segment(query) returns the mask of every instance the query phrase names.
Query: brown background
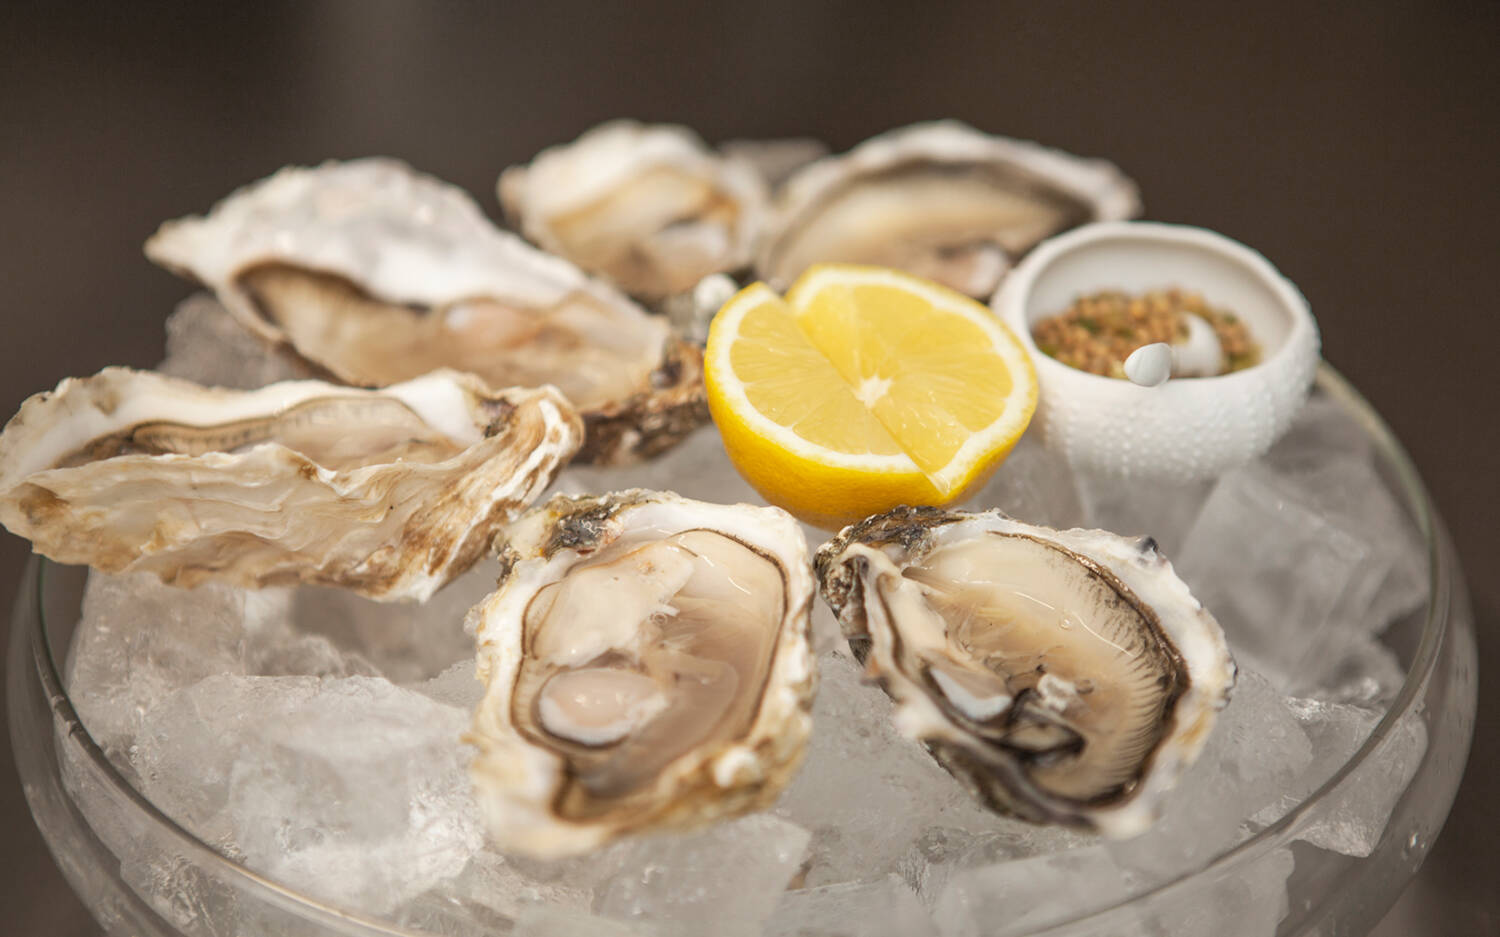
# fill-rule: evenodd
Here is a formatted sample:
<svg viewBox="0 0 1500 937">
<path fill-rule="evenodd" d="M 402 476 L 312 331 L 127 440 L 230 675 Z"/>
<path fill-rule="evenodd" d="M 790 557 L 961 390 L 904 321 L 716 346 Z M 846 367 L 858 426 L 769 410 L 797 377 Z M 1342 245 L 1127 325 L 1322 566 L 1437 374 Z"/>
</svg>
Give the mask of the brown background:
<svg viewBox="0 0 1500 937">
<path fill-rule="evenodd" d="M 1414 456 L 1451 527 L 1472 581 L 1484 664 L 1474 756 L 1452 817 L 1420 877 L 1379 931 L 1383 935 L 1500 933 L 1496 881 L 1500 732 L 1497 562 L 1495 337 L 1500 93 L 1500 5 L 1368 3 L 1340 10 L 1278 0 L 1221 11 L 1191 5 L 1174 10 L 1032 1 L 1023 5 L 827 4 L 619 5 L 538 10 L 366 3 L 190 5 L 151 15 L 121 7 L 8 6 L 0 19 L 0 417 L 29 394 L 112 363 L 151 366 L 162 354 L 161 320 L 188 287 L 143 260 L 139 245 L 161 220 L 204 209 L 232 188 L 286 164 L 377 153 L 396 155 L 475 192 L 492 212 L 497 171 L 612 115 L 682 121 L 711 139 L 817 134 L 839 150 L 890 126 L 940 116 L 1114 160 L 1142 184 L 1149 218 L 1204 224 L 1257 247 L 1303 288 L 1321 322 L 1326 356 L 1376 404 Z M 60 879 L 29 819 L 6 744 L 0 751 L 0 931 L 18 934 L 91 934 L 94 926 Z M 9 609 L 27 546 L 0 533 L 0 607 Z"/>
</svg>

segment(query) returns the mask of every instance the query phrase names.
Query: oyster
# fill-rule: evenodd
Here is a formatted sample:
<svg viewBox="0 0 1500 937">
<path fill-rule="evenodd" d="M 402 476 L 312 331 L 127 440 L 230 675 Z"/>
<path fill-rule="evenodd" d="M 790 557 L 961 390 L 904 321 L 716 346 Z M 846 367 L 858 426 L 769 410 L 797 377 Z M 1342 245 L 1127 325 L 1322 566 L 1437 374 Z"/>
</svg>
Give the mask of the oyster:
<svg viewBox="0 0 1500 937">
<path fill-rule="evenodd" d="M 383 387 L 444 367 L 475 374 L 493 386 L 554 384 L 584 416 L 588 434 L 579 458 L 608 462 L 660 451 L 706 420 L 699 353 L 672 335 L 665 320 L 648 314 L 629 299 L 559 258 L 544 254 L 494 226 L 464 192 L 391 159 L 364 159 L 309 168 L 290 167 L 230 195 L 207 216 L 168 221 L 145 245 L 151 260 L 208 285 L 237 319 L 266 340 L 288 343 L 303 357 L 344 383 Z"/>
<path fill-rule="evenodd" d="M 765 185 L 756 169 L 747 161 L 715 154 L 687 127 L 615 120 L 592 129 L 573 142 L 545 149 L 527 166 L 510 167 L 499 178 L 499 197 L 509 219 L 534 243 L 606 278 L 633 295 L 656 300 L 688 291 L 705 276 L 747 266 L 766 205 Z"/>
<path fill-rule="evenodd" d="M 902 731 L 924 742 L 935 757 L 991 808 L 1032 821 L 1068 824 L 1120 837 L 1142 832 L 1160 813 L 1162 797 L 1199 753 L 1233 684 L 1235 669 L 1219 626 L 1191 595 L 1149 538 L 1129 539 L 1096 530 L 1057 531 L 1021 523 L 994 511 L 976 514 L 904 507 L 853 525 L 818 551 L 816 563 L 822 594 L 833 607 L 855 654 L 898 703 L 896 719 Z"/>
<path fill-rule="evenodd" d="M 582 425 L 565 399 L 551 388 L 490 391 L 475 377 L 440 371 L 377 392 L 312 381 L 290 381 L 247 392 L 209 388 L 148 372 L 109 367 L 93 377 L 64 380 L 54 391 L 30 397 L 0 435 L 0 522 L 55 561 L 90 565 L 110 572 L 149 571 L 171 585 L 190 586 L 211 579 L 249 587 L 305 582 L 346 587 L 374 599 L 424 599 L 475 561 L 509 520 L 543 491 L 580 443 Z"/>
<path fill-rule="evenodd" d="M 1033 143 L 984 134 L 956 121 L 940 121 L 909 126 L 869 139 L 845 154 L 817 161 L 796 173 L 777 194 L 771 223 L 756 258 L 756 272 L 778 290 L 786 288 L 805 268 L 820 262 L 851 262 L 898 268 L 943 283 L 970 296 L 987 299 L 1014 262 L 1045 237 L 1086 222 L 1127 218 L 1140 211 L 1136 186 L 1109 162 L 1080 158 Z"/>
<path fill-rule="evenodd" d="M 599 497 L 556 497 L 516 523 L 501 557 L 504 570 L 498 590 L 469 613 L 478 646 L 478 673 L 488 686 L 469 739 L 480 750 L 471 768 L 480 805 L 495 840 L 504 848 L 541 856 L 577 853 L 631 832 L 695 826 L 769 805 L 800 761 L 808 733 L 816 678 L 808 628 L 812 582 L 805 541 L 795 520 L 777 508 L 709 504 L 638 489 Z"/>
</svg>

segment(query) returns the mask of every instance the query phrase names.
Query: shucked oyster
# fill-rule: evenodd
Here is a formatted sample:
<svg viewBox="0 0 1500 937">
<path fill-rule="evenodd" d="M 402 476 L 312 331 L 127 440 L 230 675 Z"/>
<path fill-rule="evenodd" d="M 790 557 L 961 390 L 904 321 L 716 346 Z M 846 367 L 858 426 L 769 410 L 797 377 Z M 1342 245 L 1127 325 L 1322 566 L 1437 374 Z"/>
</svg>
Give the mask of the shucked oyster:
<svg viewBox="0 0 1500 937">
<path fill-rule="evenodd" d="M 633 295 L 656 300 L 688 291 L 705 276 L 747 266 L 765 208 L 765 185 L 756 169 L 746 161 L 713 153 L 686 127 L 615 120 L 592 129 L 572 143 L 546 149 L 529 165 L 508 168 L 500 177 L 499 196 L 508 216 L 530 240 L 591 272 L 600 274 Z"/>
<path fill-rule="evenodd" d="M 635 490 L 598 497 L 556 497 L 512 527 L 499 589 L 469 614 L 478 645 L 478 673 L 488 686 L 469 739 L 480 750 L 471 768 L 477 795 L 494 839 L 504 848 L 542 856 L 573 854 L 638 830 L 691 827 L 765 806 L 774 799 L 798 764 L 808 735 L 815 676 L 808 621 L 812 586 L 805 542 L 797 524 L 780 509 L 695 502 L 669 494 Z"/>
<path fill-rule="evenodd" d="M 494 386 L 553 384 L 583 413 L 588 435 L 579 458 L 606 462 L 660 451 L 706 419 L 698 351 L 670 335 L 667 323 L 563 260 L 540 252 L 493 225 L 463 191 L 392 160 L 365 159 L 310 168 L 290 167 L 230 195 L 207 216 L 168 221 L 145 245 L 150 259 L 210 286 L 238 320 L 265 339 L 289 343 L 300 355 L 346 383 L 378 388 L 444 367 L 475 374 Z"/>
<path fill-rule="evenodd" d="M 818 262 L 848 262 L 893 267 L 936 280 L 973 297 L 988 299 L 1014 261 L 1048 236 L 1090 221 L 1130 218 L 1141 209 L 1135 185 L 1110 163 L 1080 158 L 1029 142 L 987 135 L 952 120 L 912 125 L 872 138 L 843 155 L 820 160 L 799 171 L 778 191 L 771 223 L 755 259 L 757 273 L 777 289 L 785 288 L 806 268 Z"/>
<path fill-rule="evenodd" d="M 1160 812 L 1162 796 L 1197 756 L 1227 698 L 1236 673 L 1219 626 L 1191 595 L 1149 538 L 1129 539 L 1095 530 L 1057 531 L 1014 521 L 995 511 L 975 515 L 927 508 L 900 508 L 852 526 L 818 551 L 816 564 L 822 592 L 834 609 L 856 655 L 896 701 L 899 728 L 926 744 L 935 757 L 991 808 L 1033 821 L 1063 823 L 1125 837 L 1145 830 Z"/>
<path fill-rule="evenodd" d="M 149 571 L 168 583 L 190 587 L 209 578 L 249 587 L 303 582 L 343 586 L 378 600 L 425 599 L 482 555 L 503 525 L 544 490 L 580 443 L 581 423 L 565 399 L 552 388 L 491 391 L 473 376 L 438 372 L 376 392 L 309 381 L 283 382 L 249 392 L 209 388 L 148 372 L 111 367 L 90 378 L 64 380 L 54 391 L 30 397 L 0 435 L 0 522 L 54 561 L 87 564 L 110 572 Z"/>
</svg>

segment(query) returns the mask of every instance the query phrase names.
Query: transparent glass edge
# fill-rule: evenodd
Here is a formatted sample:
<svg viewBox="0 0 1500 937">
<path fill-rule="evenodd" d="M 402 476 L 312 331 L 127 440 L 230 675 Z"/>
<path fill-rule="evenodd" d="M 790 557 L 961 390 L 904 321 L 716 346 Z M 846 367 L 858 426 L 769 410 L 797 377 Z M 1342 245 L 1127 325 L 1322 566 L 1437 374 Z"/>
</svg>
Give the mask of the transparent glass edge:
<svg viewBox="0 0 1500 937">
<path fill-rule="evenodd" d="M 1219 877 L 1240 866 L 1247 865 L 1278 848 L 1289 845 L 1299 824 L 1354 772 L 1359 771 L 1426 690 L 1447 637 L 1453 580 L 1446 562 L 1458 562 L 1439 536 L 1431 498 L 1407 452 L 1369 403 L 1326 360 L 1319 365 L 1315 384 L 1336 397 L 1356 418 L 1394 468 L 1427 547 L 1430 591 L 1426 617 L 1418 646 L 1399 692 L 1362 745 L 1328 780 L 1273 823 L 1196 868 L 1111 904 L 1046 926 L 1029 937 L 1046 937 L 1116 913 L 1129 906 L 1168 901 L 1203 879 Z"/>
<path fill-rule="evenodd" d="M 1445 561 L 1457 563 L 1457 557 L 1443 550 L 1430 497 L 1409 455 L 1373 408 L 1327 361 L 1320 363 L 1315 384 L 1337 398 L 1373 439 L 1383 458 L 1389 461 L 1427 547 L 1430 591 L 1427 614 L 1413 661 L 1393 702 L 1360 748 L 1322 785 L 1276 821 L 1202 865 L 1110 905 L 1048 925 L 1033 936 L 1044 937 L 1118 912 L 1124 907 L 1167 900 L 1202 878 L 1213 878 L 1290 843 L 1297 825 L 1369 759 L 1423 692 L 1433 672 L 1447 632 L 1453 582 Z M 55 718 L 63 720 L 69 738 L 79 744 L 90 765 L 116 786 L 131 805 L 162 825 L 184 852 L 202 861 L 228 881 L 259 895 L 282 909 L 319 918 L 330 925 L 351 925 L 390 937 L 427 937 L 426 932 L 408 930 L 321 902 L 264 877 L 219 854 L 157 808 L 121 776 L 85 728 L 66 693 L 47 632 L 43 604 L 49 562 L 34 556 L 25 575 L 38 579 L 31 624 L 33 661 Z"/>
<path fill-rule="evenodd" d="M 31 623 L 34 627 L 31 636 L 32 659 L 50 710 L 65 730 L 60 737 L 77 745 L 90 767 L 114 787 L 116 793 L 169 834 L 175 848 L 224 878 L 227 883 L 251 893 L 281 909 L 334 926 L 354 925 L 370 933 L 398 937 L 427 937 L 423 933 L 397 929 L 384 922 L 313 899 L 222 856 L 154 805 L 120 774 L 86 728 L 66 692 L 47 630 L 44 606 L 47 572 L 55 564 L 35 555 L 28 564 L 35 569 L 36 584 Z"/>
</svg>

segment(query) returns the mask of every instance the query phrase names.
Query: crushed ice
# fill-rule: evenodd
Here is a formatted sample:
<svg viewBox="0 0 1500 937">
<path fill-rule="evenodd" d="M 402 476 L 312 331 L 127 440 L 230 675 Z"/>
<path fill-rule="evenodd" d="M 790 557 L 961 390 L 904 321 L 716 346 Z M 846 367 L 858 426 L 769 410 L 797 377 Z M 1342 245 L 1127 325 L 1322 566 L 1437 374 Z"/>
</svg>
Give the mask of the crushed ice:
<svg viewBox="0 0 1500 937">
<path fill-rule="evenodd" d="M 1101 932 L 1271 934 L 1283 914 L 1293 853 L 1281 848 L 1244 875 L 1204 883 L 1192 901 L 1108 910 L 1131 895 L 1192 870 L 1286 814 L 1331 779 L 1370 736 L 1403 675 L 1381 632 L 1424 607 L 1427 571 L 1422 537 L 1377 473 L 1365 436 L 1329 399 L 1315 397 L 1292 431 L 1265 458 L 1210 485 L 1170 488 L 1075 476 L 1028 437 L 969 507 L 999 507 L 1027 521 L 1153 534 L 1226 631 L 1242 668 L 1237 690 L 1203 753 L 1148 834 L 1120 842 L 1008 820 L 981 809 L 929 756 L 890 727 L 888 698 L 863 682 L 825 607 L 816 621 L 822 678 L 811 745 L 802 771 L 773 810 L 686 835 L 646 837 L 567 862 L 542 863 L 501 855 L 486 846 L 464 769 L 469 754 L 459 741 L 479 692 L 463 613 L 494 585 L 495 568 L 483 565 L 422 607 L 381 605 L 331 590 L 169 589 L 146 577 L 91 576 L 67 668 L 70 693 L 91 734 L 145 796 L 199 837 L 245 865 L 315 897 L 433 934 L 753 934 L 994 935 L 1024 932 L 1098 910 Z M 1361 857 L 1376 847 L 1392 804 L 1426 749 L 1425 725 L 1416 717 L 1387 731 L 1364 770 L 1341 780 L 1332 796 L 1342 809 L 1298 828 L 1298 838 L 1320 849 Z M 760 500 L 729 467 L 715 433 L 706 429 L 658 460 L 624 470 L 569 469 L 558 490 L 597 491 L 640 485 L 718 501 Z M 295 371 L 294 363 L 247 354 L 213 357 L 234 325 L 198 296 L 173 317 L 170 371 L 249 383 Z M 182 869 L 141 856 L 139 890 L 177 918 L 233 914 L 232 904 L 182 905 Z"/>
</svg>

